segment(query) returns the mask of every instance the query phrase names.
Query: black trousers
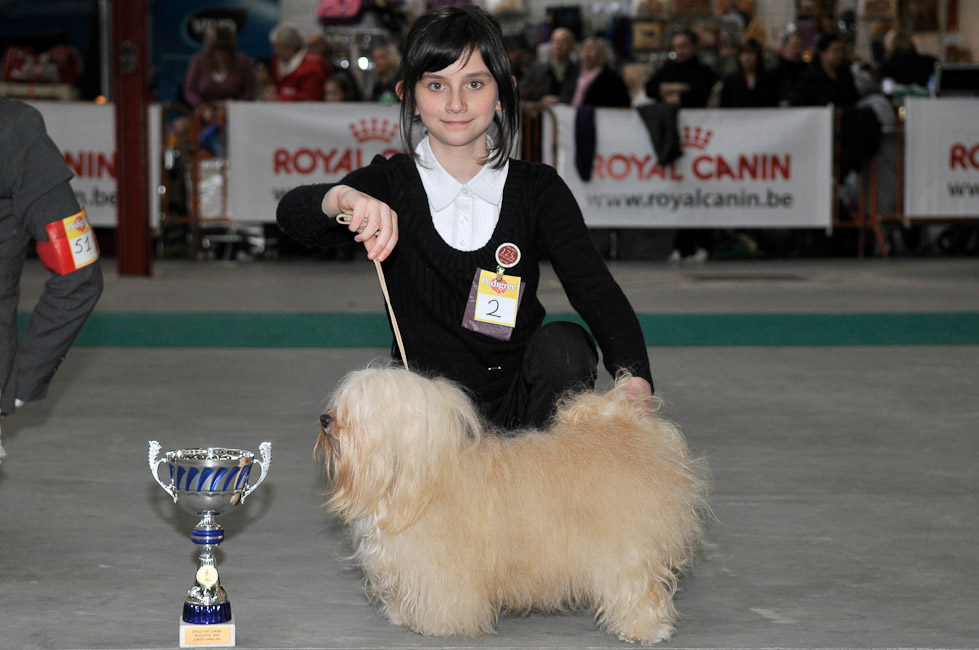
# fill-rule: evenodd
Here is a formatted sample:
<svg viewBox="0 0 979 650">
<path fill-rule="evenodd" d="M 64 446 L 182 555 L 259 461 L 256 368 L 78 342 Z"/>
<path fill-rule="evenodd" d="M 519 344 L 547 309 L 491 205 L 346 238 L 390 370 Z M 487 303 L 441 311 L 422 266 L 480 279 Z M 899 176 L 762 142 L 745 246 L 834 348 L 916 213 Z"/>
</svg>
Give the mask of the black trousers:
<svg viewBox="0 0 979 650">
<path fill-rule="evenodd" d="M 520 368 L 504 397 L 480 405 L 485 416 L 494 424 L 509 432 L 529 427 L 542 428 L 555 413 L 555 404 L 562 395 L 572 390 L 593 389 L 597 378 L 598 353 L 591 335 L 581 326 L 575 323 L 558 321 L 543 325 L 531 338 Z"/>
</svg>

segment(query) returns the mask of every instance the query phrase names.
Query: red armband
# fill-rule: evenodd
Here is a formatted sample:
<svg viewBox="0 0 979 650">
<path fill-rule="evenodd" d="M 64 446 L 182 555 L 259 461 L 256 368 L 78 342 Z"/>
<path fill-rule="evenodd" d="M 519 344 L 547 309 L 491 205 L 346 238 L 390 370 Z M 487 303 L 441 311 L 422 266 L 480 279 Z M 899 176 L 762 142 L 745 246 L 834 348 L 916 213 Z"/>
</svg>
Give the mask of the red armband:
<svg viewBox="0 0 979 650">
<path fill-rule="evenodd" d="M 49 241 L 37 241 L 37 250 L 39 258 L 46 269 L 60 275 L 65 275 L 95 262 L 99 257 L 98 245 L 87 216 L 87 211 L 83 208 L 79 213 L 46 225 L 46 230 Z"/>
</svg>

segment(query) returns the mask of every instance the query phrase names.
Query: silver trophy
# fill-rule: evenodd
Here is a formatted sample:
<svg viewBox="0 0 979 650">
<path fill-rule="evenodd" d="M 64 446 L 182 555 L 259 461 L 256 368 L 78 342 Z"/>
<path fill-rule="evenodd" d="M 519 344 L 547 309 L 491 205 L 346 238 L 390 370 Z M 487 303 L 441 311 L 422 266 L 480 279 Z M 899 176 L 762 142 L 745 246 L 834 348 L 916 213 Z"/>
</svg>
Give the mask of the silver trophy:
<svg viewBox="0 0 979 650">
<path fill-rule="evenodd" d="M 253 452 L 237 449 L 213 448 L 192 448 L 167 451 L 163 458 L 158 458 L 161 447 L 157 441 L 149 441 L 148 456 L 149 466 L 155 479 L 180 507 L 190 513 L 199 515 L 201 519 L 191 533 L 191 540 L 201 547 L 198 569 L 193 587 L 188 591 L 183 608 L 182 625 L 205 626 L 228 623 L 232 620 L 230 603 L 218 575 L 215 558 L 216 547 L 224 540 L 224 530 L 215 520 L 218 515 L 232 511 L 266 478 L 271 460 L 271 442 L 262 442 L 259 447 L 263 460 L 255 461 Z M 261 475 L 253 485 L 249 485 L 249 478 L 254 461 L 262 467 Z M 169 483 L 165 483 L 159 476 L 159 466 L 165 462 L 169 467 Z M 234 645 L 233 628 L 229 645 Z M 180 646 L 184 646 L 183 633 Z"/>
</svg>

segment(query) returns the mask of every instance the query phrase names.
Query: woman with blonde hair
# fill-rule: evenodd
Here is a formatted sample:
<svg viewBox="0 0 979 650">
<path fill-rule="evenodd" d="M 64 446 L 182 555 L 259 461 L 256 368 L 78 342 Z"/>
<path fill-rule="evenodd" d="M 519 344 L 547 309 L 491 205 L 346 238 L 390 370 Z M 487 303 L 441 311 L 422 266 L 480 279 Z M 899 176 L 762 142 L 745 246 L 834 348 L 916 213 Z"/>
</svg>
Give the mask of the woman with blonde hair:
<svg viewBox="0 0 979 650">
<path fill-rule="evenodd" d="M 256 88 L 253 62 L 248 56 L 238 51 L 236 35 L 232 28 L 222 25 L 208 27 L 205 32 L 202 50 L 192 57 L 184 78 L 184 97 L 191 108 L 207 112 L 213 110 L 212 104 L 227 100 L 254 100 Z"/>
<path fill-rule="evenodd" d="M 628 88 L 622 77 L 611 65 L 612 55 L 606 39 L 591 37 L 585 40 L 580 51 L 580 69 L 572 102 L 574 106 L 586 105 L 600 107 L 630 107 L 632 100 Z"/>
</svg>

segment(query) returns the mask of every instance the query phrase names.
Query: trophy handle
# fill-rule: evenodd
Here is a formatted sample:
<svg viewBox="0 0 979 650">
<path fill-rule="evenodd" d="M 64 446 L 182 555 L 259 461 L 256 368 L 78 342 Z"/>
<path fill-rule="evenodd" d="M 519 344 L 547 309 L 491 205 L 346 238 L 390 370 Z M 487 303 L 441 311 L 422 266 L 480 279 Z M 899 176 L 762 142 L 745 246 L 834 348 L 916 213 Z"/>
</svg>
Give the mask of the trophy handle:
<svg viewBox="0 0 979 650">
<path fill-rule="evenodd" d="M 153 476 L 159 484 L 173 499 L 176 504 L 178 497 L 172 485 L 168 486 L 162 482 L 157 472 L 160 464 L 166 461 L 166 457 L 157 459 L 162 446 L 157 441 L 153 440 L 148 442 L 148 462 Z"/>
<path fill-rule="evenodd" d="M 259 447 L 262 459 L 256 461 L 262 468 L 261 476 L 255 483 L 246 487 L 241 496 L 242 503 L 246 497 L 266 479 L 271 461 L 271 443 L 267 441 L 261 443 Z"/>
</svg>

